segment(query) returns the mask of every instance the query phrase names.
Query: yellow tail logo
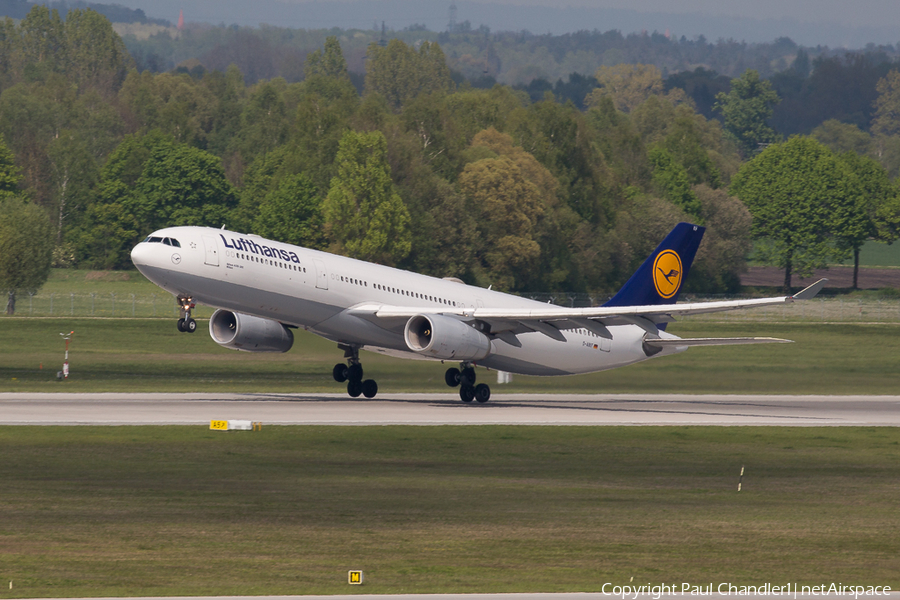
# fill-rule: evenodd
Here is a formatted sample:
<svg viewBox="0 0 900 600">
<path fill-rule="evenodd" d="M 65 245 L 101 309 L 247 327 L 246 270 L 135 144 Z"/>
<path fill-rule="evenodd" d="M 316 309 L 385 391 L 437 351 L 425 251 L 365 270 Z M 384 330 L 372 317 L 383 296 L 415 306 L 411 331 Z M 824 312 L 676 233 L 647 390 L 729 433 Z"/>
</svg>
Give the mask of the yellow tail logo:
<svg viewBox="0 0 900 600">
<path fill-rule="evenodd" d="M 683 270 L 681 260 L 678 254 L 673 250 L 668 249 L 659 253 L 654 262 L 653 267 L 653 278 L 655 287 L 657 292 L 662 298 L 667 299 L 672 298 L 679 290 L 682 279 Z"/>
</svg>

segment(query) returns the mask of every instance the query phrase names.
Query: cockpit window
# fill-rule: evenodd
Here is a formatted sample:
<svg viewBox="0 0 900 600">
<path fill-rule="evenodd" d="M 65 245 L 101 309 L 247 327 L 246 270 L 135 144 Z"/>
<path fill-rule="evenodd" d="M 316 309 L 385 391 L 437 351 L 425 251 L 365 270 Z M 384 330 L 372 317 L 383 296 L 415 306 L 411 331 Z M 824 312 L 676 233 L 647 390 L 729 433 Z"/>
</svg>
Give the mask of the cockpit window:
<svg viewBox="0 0 900 600">
<path fill-rule="evenodd" d="M 181 246 L 178 240 L 174 238 L 165 238 L 159 237 L 149 236 L 143 240 L 143 242 L 150 243 L 161 243 L 175 247 L 181 248 Z"/>
</svg>

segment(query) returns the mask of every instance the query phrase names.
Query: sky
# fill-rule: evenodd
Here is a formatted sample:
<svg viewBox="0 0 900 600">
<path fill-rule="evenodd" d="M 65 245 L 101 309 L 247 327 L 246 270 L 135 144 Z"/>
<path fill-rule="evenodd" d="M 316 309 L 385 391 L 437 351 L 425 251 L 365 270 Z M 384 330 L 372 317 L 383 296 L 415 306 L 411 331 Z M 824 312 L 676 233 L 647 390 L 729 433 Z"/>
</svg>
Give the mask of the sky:
<svg viewBox="0 0 900 600">
<path fill-rule="evenodd" d="M 347 28 L 370 29 L 384 21 L 388 28 L 397 30 L 421 23 L 434 31 L 446 30 L 451 3 L 457 7 L 457 22 L 470 21 L 474 29 L 483 24 L 494 30 L 560 34 L 582 29 L 606 31 L 616 28 L 626 33 L 655 30 L 693 39 L 701 34 L 711 41 L 721 38 L 752 42 L 769 42 L 784 35 L 803 45 L 860 48 L 868 43 L 900 45 L 900 0 L 251 0 L 116 0 L 120 4 L 144 10 L 148 16 L 177 21 L 179 9 L 183 9 L 187 21 L 257 26 L 262 23 L 294 28 Z"/>
<path fill-rule="evenodd" d="M 802 22 L 825 22 L 843 23 L 858 27 L 866 26 L 875 27 L 886 25 L 898 28 L 897 36 L 900 40 L 900 1 L 896 0 L 566 0 L 554 2 L 547 0 L 492 0 L 498 3 L 510 5 L 537 5 L 629 9 L 644 13 L 665 13 L 680 14 L 697 13 L 709 15 L 758 19 L 790 19 Z"/>
</svg>

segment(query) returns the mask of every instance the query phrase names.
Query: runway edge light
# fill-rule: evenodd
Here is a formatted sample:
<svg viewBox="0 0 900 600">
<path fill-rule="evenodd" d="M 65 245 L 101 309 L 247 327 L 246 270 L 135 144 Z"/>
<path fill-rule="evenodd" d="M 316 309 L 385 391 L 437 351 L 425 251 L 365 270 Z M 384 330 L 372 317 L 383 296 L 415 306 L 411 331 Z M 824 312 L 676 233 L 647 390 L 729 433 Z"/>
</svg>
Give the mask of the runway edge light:
<svg viewBox="0 0 900 600">
<path fill-rule="evenodd" d="M 348 573 L 348 583 L 351 585 L 362 585 L 364 578 L 363 571 L 359 570 L 349 570 Z"/>
</svg>

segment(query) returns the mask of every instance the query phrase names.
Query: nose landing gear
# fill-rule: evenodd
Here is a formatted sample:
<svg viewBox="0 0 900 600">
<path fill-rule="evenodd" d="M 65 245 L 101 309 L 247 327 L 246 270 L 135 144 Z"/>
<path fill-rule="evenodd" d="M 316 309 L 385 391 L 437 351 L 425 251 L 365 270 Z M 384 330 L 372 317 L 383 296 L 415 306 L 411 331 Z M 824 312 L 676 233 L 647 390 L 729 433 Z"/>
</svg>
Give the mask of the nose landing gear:
<svg viewBox="0 0 900 600">
<path fill-rule="evenodd" d="M 196 331 L 197 326 L 196 322 L 191 316 L 191 312 L 195 305 L 190 296 L 178 296 L 179 310 L 180 319 L 177 322 L 177 328 L 179 332 L 183 332 L 192 333 Z"/>
<path fill-rule="evenodd" d="M 445 374 L 445 381 L 448 386 L 453 387 L 460 386 L 459 394 L 462 401 L 466 403 L 470 403 L 474 400 L 480 403 L 486 403 L 490 398 L 491 392 L 489 386 L 483 383 L 476 385 L 476 372 L 470 363 L 464 362 L 460 364 L 461 369 L 453 368 L 449 368 Z"/>
<path fill-rule="evenodd" d="M 363 380 L 363 369 L 359 359 L 359 346 L 340 344 L 337 346 L 345 352 L 345 356 L 348 360 L 347 364 L 341 363 L 336 364 L 333 369 L 333 378 L 339 383 L 347 382 L 347 391 L 349 396 L 356 398 L 362 395 L 368 398 L 373 398 L 377 395 L 378 387 L 376 381 L 372 379 Z"/>
</svg>

